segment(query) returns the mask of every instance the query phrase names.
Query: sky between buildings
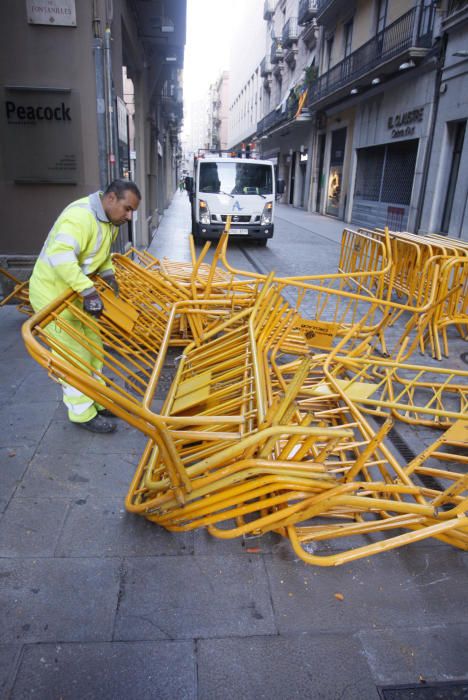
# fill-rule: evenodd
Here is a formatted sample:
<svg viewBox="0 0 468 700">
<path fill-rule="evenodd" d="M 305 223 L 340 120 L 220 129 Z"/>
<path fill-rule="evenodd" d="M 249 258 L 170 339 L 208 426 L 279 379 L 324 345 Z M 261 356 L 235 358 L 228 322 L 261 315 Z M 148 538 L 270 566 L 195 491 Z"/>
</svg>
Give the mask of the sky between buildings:
<svg viewBox="0 0 468 700">
<path fill-rule="evenodd" d="M 240 19 L 245 13 L 245 9 L 251 0 L 187 0 L 187 34 L 184 63 L 184 86 L 185 117 L 184 132 L 190 128 L 189 119 L 189 105 L 194 101 L 207 93 L 209 85 L 217 79 L 222 71 L 229 69 L 231 41 L 245 42 L 252 41 L 252 37 L 248 34 L 248 28 L 243 28 L 238 26 Z"/>
</svg>

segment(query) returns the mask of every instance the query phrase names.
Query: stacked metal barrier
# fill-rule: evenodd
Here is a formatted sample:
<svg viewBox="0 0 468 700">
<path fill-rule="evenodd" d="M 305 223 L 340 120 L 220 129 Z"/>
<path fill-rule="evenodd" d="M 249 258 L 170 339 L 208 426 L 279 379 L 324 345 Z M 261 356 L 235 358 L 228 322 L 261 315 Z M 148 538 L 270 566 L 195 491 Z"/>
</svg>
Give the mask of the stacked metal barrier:
<svg viewBox="0 0 468 700">
<path fill-rule="evenodd" d="M 430 255 L 426 261 L 410 242 L 411 274 L 394 257 L 402 254 L 402 244 L 387 233 L 344 230 L 338 273 L 296 277 L 265 276 L 231 268 L 226 258 L 227 232 L 222 237 L 210 266 L 203 262 L 208 245 L 197 259 L 192 243 L 192 265 L 158 260 L 145 251 L 113 256 L 122 296 L 117 300 L 103 281 L 95 280 L 105 301 L 105 312 L 99 321 L 83 313 L 76 294 L 69 292 L 26 322 L 22 332 L 30 354 L 56 379 L 77 387 L 146 435 L 147 443 L 126 497 L 126 508 L 170 530 L 183 531 L 205 526 L 215 537 L 230 538 L 274 531 L 289 538 L 296 554 L 307 563 L 333 566 L 432 536 L 468 550 L 468 477 L 463 466 L 468 463 L 468 372 L 422 363 L 415 351 L 427 342 L 451 323 L 462 330 L 467 309 L 459 288 L 467 289 L 464 256 Z M 395 453 L 388 438 L 397 422 L 446 431 L 408 463 Z M 156 410 L 155 394 L 171 346 L 181 347 L 175 376 L 161 409 Z M 85 363 L 46 331 L 53 322 L 104 365 L 99 373 L 94 362 Z M 91 346 L 85 335 L 76 334 L 74 319 L 101 335 L 103 346 Z M 317 554 L 317 543 L 335 540 L 342 551 L 336 554 Z"/>
</svg>

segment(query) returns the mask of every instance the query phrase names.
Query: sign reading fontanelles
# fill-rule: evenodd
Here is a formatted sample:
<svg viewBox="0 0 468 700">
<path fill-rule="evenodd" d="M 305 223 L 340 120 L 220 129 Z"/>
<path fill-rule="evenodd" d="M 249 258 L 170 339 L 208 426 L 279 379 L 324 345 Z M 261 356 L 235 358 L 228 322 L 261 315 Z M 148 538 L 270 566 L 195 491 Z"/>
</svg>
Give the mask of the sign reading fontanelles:
<svg viewBox="0 0 468 700">
<path fill-rule="evenodd" d="M 6 179 L 18 183 L 46 183 L 77 184 L 81 179 L 81 135 L 79 98 L 76 92 L 66 89 L 8 86 L 0 89 L 0 137 L 3 154 Z"/>
<path fill-rule="evenodd" d="M 76 26 L 76 19 L 75 0 L 26 0 L 26 5 L 28 22 L 32 24 L 42 24 L 52 26 Z"/>
</svg>

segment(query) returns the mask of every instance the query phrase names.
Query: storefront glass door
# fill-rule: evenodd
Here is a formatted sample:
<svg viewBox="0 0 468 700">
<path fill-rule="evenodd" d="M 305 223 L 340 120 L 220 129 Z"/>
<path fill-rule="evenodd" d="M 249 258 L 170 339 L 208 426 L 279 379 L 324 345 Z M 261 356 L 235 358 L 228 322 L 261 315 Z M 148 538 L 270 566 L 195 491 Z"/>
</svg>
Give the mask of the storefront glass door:
<svg viewBox="0 0 468 700">
<path fill-rule="evenodd" d="M 335 216 L 339 216 L 340 203 L 342 191 L 343 166 L 346 141 L 346 127 L 332 132 L 332 136 L 330 162 L 327 196 L 326 213 Z"/>
</svg>

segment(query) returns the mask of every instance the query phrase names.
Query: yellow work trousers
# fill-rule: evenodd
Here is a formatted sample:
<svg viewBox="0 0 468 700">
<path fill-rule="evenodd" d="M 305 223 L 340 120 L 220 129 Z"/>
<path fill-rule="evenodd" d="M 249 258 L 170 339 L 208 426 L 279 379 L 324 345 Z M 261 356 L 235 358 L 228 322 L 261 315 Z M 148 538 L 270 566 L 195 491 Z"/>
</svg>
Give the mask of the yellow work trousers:
<svg viewBox="0 0 468 700">
<path fill-rule="evenodd" d="M 68 362 L 103 383 L 100 374 L 103 365 L 102 358 L 103 345 L 99 333 L 75 318 L 65 311 L 62 316 L 69 327 L 69 332 L 58 326 L 54 321 L 46 327 L 45 332 L 54 339 L 61 348 L 65 348 Z M 92 419 L 103 406 L 95 402 L 76 388 L 62 381 L 63 399 L 68 411 L 69 420 L 78 423 L 86 422 Z M 57 349 L 53 352 L 64 360 L 63 351 Z"/>
</svg>

